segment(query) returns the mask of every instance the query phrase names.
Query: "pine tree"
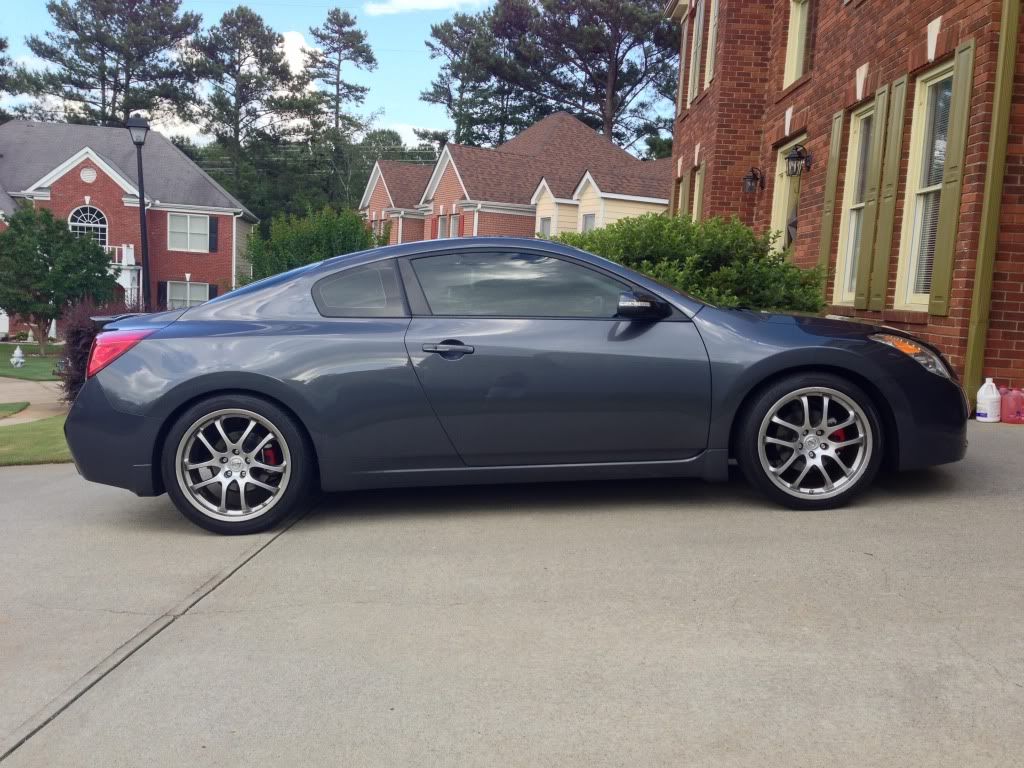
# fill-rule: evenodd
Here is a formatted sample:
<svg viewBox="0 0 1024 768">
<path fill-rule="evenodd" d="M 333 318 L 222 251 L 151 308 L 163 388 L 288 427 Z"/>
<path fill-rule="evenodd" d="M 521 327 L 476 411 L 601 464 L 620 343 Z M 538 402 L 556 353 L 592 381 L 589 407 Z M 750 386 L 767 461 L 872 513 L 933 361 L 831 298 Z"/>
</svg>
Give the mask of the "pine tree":
<svg viewBox="0 0 1024 768">
<path fill-rule="evenodd" d="M 347 62 L 360 69 L 373 71 L 376 67 L 377 61 L 368 42 L 366 33 L 356 28 L 356 17 L 335 7 L 329 12 L 323 26 L 310 28 L 310 33 L 317 48 L 309 52 L 305 75 L 311 82 L 323 84 L 327 88 L 320 91 L 327 117 L 336 132 L 341 131 L 345 124 L 353 122 L 344 110 L 348 104 L 362 104 L 368 88 L 344 80 L 341 73 Z"/>
<path fill-rule="evenodd" d="M 64 101 L 66 117 L 71 120 L 101 125 L 120 124 L 133 112 L 144 109 L 154 116 L 171 112 L 182 113 L 193 97 L 191 71 L 176 58 L 178 47 L 198 31 L 201 18 L 198 14 L 180 11 L 181 0 L 51 0 L 46 4 L 55 28 L 41 36 L 32 35 L 25 40 L 31 52 L 51 66 L 47 69 L 20 72 L 25 91 L 39 99 L 52 98 Z"/>
</svg>

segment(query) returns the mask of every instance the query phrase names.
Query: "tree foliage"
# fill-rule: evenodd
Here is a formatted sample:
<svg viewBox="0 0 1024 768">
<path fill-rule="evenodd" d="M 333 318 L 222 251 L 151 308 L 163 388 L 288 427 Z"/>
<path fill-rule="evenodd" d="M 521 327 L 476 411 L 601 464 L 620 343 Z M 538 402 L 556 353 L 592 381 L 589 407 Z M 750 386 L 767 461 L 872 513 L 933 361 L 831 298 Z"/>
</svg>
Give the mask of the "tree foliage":
<svg viewBox="0 0 1024 768">
<path fill-rule="evenodd" d="M 309 52 L 305 75 L 309 81 L 325 86 L 317 92 L 328 123 L 336 133 L 348 127 L 360 127 L 359 121 L 352 118 L 346 111 L 348 104 L 362 104 L 368 88 L 347 81 L 341 76 L 346 63 L 365 70 L 374 70 L 377 65 L 377 60 L 367 40 L 366 33 L 356 27 L 356 18 L 346 11 L 335 8 L 330 10 L 323 26 L 310 28 L 310 33 L 316 48 Z"/>
<path fill-rule="evenodd" d="M 91 238 L 72 236 L 65 221 L 56 219 L 48 210 L 22 205 L 8 219 L 8 228 L 0 232 L 0 306 L 7 314 L 20 316 L 29 324 L 40 344 L 40 351 L 45 354 L 45 346 L 50 323 L 59 317 L 70 304 L 87 296 L 100 300 L 110 299 L 114 291 L 115 277 L 110 273 L 108 256 Z"/>
<path fill-rule="evenodd" d="M 374 237 L 362 219 L 356 212 L 349 210 L 336 211 L 328 206 L 301 216 L 292 215 L 275 217 L 271 223 L 267 237 L 254 233 L 249 242 L 248 255 L 253 271 L 253 279 L 259 279 L 334 256 L 368 249 L 377 244 Z"/>
<path fill-rule="evenodd" d="M 637 270 L 667 285 L 719 306 L 816 312 L 825 304 L 822 289 L 823 277 L 820 269 L 807 270 L 799 268 L 773 248 L 775 235 L 757 235 L 748 227 L 737 220 L 712 219 L 695 223 L 688 217 L 648 214 L 640 217 L 622 219 L 608 226 L 585 233 L 564 233 L 557 238 L 560 242 L 592 252 Z"/>
<path fill-rule="evenodd" d="M 50 98 L 63 102 L 66 119 L 100 125 L 121 124 L 133 111 L 144 110 L 154 115 L 182 112 L 192 98 L 193 73 L 177 57 L 177 49 L 199 29 L 201 16 L 180 10 L 181 0 L 51 0 L 46 4 L 55 28 L 41 36 L 33 35 L 25 40 L 31 52 L 50 66 L 46 69 L 18 72 L 22 90 L 40 99 Z"/>
</svg>

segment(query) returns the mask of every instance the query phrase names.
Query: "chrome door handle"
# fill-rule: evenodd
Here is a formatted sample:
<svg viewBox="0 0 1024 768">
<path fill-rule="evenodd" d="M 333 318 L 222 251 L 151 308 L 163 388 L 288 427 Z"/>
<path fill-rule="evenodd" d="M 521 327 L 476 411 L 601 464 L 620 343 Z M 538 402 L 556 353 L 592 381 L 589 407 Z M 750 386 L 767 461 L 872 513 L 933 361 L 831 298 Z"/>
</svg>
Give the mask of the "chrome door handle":
<svg viewBox="0 0 1024 768">
<path fill-rule="evenodd" d="M 437 344 L 427 343 L 422 345 L 422 352 L 441 354 L 443 356 L 459 356 L 467 354 L 474 354 L 475 348 L 470 345 L 465 345 L 456 341 L 445 341 Z"/>
</svg>

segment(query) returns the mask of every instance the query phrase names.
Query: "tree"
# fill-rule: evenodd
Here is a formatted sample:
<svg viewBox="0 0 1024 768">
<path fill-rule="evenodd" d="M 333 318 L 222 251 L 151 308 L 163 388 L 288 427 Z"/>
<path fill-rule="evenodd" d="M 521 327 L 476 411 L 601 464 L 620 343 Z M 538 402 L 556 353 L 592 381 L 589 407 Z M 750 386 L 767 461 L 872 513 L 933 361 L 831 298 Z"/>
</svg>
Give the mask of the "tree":
<svg viewBox="0 0 1024 768">
<path fill-rule="evenodd" d="M 543 100 L 552 110 L 565 109 L 602 131 L 606 137 L 630 143 L 650 125 L 652 111 L 675 80 L 679 28 L 663 17 L 664 0 L 498 0 L 493 9 L 492 32 L 514 55 L 494 61 L 492 74 L 523 92 Z"/>
<path fill-rule="evenodd" d="M 20 316 L 29 324 L 40 345 L 40 352 L 44 354 L 50 324 L 59 317 L 71 303 L 89 297 L 99 301 L 107 300 L 114 294 L 115 278 L 110 271 L 109 257 L 91 238 L 72 236 L 66 223 L 55 218 L 48 210 L 22 205 L 8 219 L 8 228 L 0 233 L 0 306 L 7 314 Z"/>
<path fill-rule="evenodd" d="M 48 97 L 64 102 L 66 117 L 74 121 L 103 125 L 122 124 L 134 111 L 145 110 L 153 115 L 172 111 L 181 114 L 192 98 L 192 73 L 176 56 L 179 46 L 198 31 L 201 19 L 198 14 L 180 11 L 181 0 L 51 0 L 46 4 L 55 28 L 41 36 L 32 35 L 25 40 L 31 52 L 51 66 L 38 71 L 21 70 L 19 74 L 27 92 L 40 99 Z"/>
<path fill-rule="evenodd" d="M 475 15 L 456 13 L 450 20 L 431 26 L 431 38 L 426 41 L 432 59 L 442 59 L 441 69 L 428 90 L 421 93 L 421 100 L 444 107 L 454 125 L 451 139 L 456 143 L 475 146 L 500 144 L 551 111 L 545 100 L 503 76 L 513 65 L 511 40 L 494 35 L 494 14 L 489 10 Z"/>
<path fill-rule="evenodd" d="M 334 211 L 329 206 L 317 211 L 311 211 L 304 216 L 278 216 L 271 222 L 268 236 L 264 237 L 255 232 L 250 238 L 248 254 L 253 271 L 253 277 L 259 279 L 337 255 L 368 249 L 375 245 L 374 236 L 360 216 L 353 210 Z"/>
<path fill-rule="evenodd" d="M 232 161 L 232 191 L 238 193 L 241 183 L 243 146 L 261 134 L 270 133 L 286 128 L 288 122 L 301 114 L 304 103 L 300 93 L 301 83 L 296 81 L 285 59 L 282 36 L 269 27 L 260 16 L 245 6 L 240 6 L 225 13 L 217 24 L 192 42 L 192 59 L 197 71 L 210 88 L 209 96 L 196 107 L 195 114 L 204 130 L 226 146 Z"/>
<path fill-rule="evenodd" d="M 449 131 L 429 129 L 413 129 L 413 133 L 420 142 L 420 148 L 429 149 L 439 155 L 445 146 L 450 140 L 450 135 Z"/>
<path fill-rule="evenodd" d="M 335 132 L 339 132 L 348 119 L 344 108 L 349 104 L 362 104 L 368 88 L 348 82 L 342 78 L 342 68 L 347 62 L 363 70 L 375 70 L 377 61 L 368 42 L 366 33 L 356 28 L 356 19 L 346 11 L 335 8 L 330 10 L 324 24 L 319 27 L 310 27 L 310 33 L 318 49 L 309 52 L 305 75 L 310 81 L 324 84 L 328 90 L 320 92 L 327 116 Z"/>
<path fill-rule="evenodd" d="M 12 62 L 10 58 L 6 53 L 8 45 L 6 38 L 0 37 L 0 97 L 5 94 L 14 92 Z M 0 123 L 6 119 L 6 112 L 0 107 Z"/>
</svg>

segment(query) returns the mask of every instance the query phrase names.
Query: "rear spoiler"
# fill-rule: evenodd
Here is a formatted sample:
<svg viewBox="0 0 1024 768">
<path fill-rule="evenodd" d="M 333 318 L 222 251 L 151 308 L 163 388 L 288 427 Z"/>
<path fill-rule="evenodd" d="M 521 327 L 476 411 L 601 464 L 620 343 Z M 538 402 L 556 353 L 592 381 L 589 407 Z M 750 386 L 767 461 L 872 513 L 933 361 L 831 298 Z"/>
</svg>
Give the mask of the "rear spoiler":
<svg viewBox="0 0 1024 768">
<path fill-rule="evenodd" d="M 111 323 L 129 318 L 146 314 L 148 313 L 135 312 L 130 313 L 124 313 L 116 315 L 96 316 L 89 317 L 93 322 L 98 324 L 101 328 Z"/>
</svg>

